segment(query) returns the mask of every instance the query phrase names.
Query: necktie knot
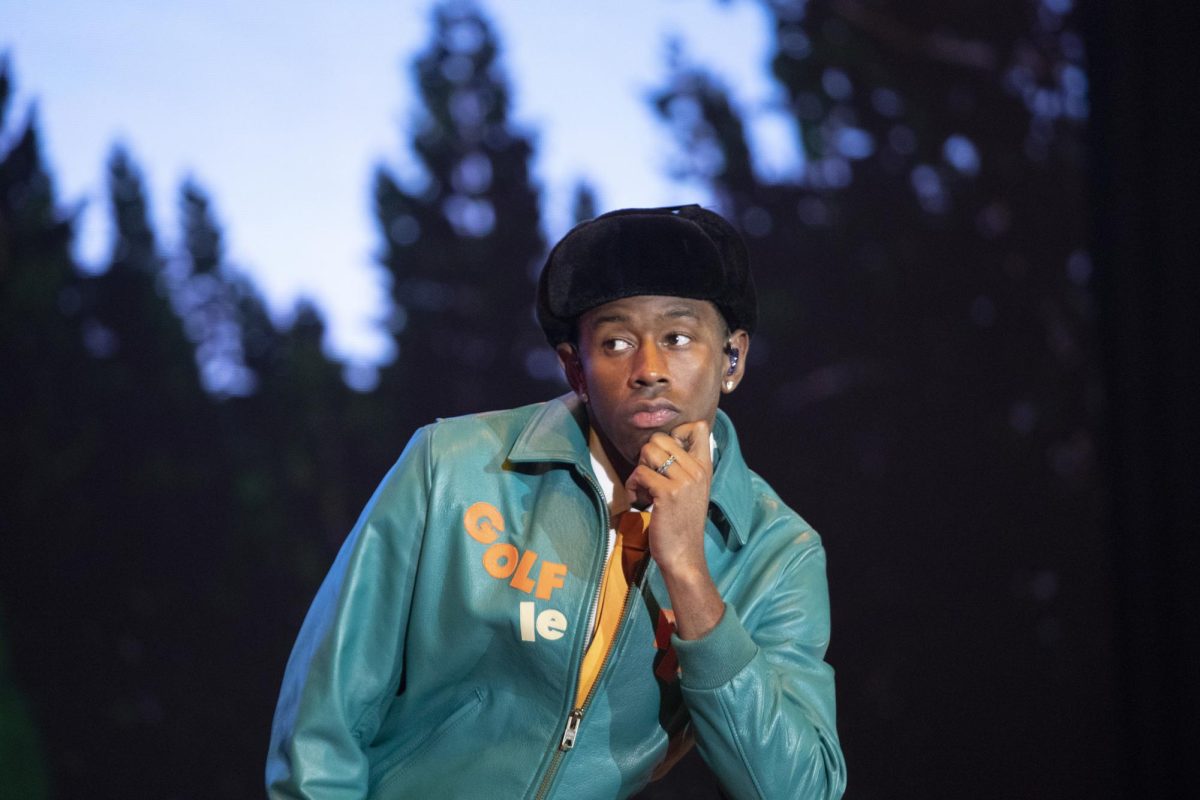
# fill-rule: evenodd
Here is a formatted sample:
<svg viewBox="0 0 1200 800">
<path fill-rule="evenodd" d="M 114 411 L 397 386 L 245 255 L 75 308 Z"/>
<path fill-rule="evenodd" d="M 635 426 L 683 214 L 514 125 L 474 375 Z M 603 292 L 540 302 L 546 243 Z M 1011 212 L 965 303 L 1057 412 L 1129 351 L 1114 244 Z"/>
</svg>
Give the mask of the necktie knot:
<svg viewBox="0 0 1200 800">
<path fill-rule="evenodd" d="M 648 530 L 650 513 L 631 509 L 620 515 L 617 526 L 618 538 L 617 547 L 620 548 L 622 563 L 627 580 L 632 581 L 637 568 L 648 550 Z"/>
</svg>

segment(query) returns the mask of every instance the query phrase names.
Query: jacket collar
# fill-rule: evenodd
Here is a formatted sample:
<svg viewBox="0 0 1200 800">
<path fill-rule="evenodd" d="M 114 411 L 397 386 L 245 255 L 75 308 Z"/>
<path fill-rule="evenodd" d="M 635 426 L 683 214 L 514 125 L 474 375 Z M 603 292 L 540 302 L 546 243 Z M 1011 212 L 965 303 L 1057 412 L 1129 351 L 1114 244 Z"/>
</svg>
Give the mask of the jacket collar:
<svg viewBox="0 0 1200 800">
<path fill-rule="evenodd" d="M 508 460 L 514 463 L 556 462 L 568 464 L 585 473 L 590 470 L 590 456 L 587 440 L 588 423 L 585 409 L 572 392 L 538 405 L 509 451 Z M 718 409 L 713 432 L 719 451 L 709 502 L 717 507 L 726 521 L 731 545 L 738 547 L 744 545 L 750 528 L 754 499 L 750 473 L 742 458 L 733 424 L 723 412 Z"/>
</svg>

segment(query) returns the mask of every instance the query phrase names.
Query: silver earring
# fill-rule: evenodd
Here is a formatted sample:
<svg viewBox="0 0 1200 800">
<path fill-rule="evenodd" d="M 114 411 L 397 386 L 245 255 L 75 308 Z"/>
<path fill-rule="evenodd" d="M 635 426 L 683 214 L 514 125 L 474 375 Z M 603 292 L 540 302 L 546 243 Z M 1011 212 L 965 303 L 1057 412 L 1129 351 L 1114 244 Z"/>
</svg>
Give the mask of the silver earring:
<svg viewBox="0 0 1200 800">
<path fill-rule="evenodd" d="M 724 382 L 724 387 L 727 392 L 731 392 L 735 385 L 734 381 L 730 380 Z"/>
</svg>

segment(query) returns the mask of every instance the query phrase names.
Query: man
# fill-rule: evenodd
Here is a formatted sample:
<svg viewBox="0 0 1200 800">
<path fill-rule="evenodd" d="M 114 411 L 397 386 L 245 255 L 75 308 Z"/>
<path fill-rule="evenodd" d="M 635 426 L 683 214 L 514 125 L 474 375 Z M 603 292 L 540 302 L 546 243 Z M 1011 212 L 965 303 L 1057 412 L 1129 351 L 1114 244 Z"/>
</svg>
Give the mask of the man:
<svg viewBox="0 0 1200 800">
<path fill-rule="evenodd" d="M 562 364 L 573 393 L 544 404 L 439 421 L 418 431 L 368 505 L 318 593 L 289 660 L 273 728 L 266 778 L 272 797 L 372 797 L 609 798 L 630 796 L 668 768 L 694 741 L 730 796 L 837 798 L 844 789 L 844 766 L 835 729 L 832 669 L 823 661 L 829 630 L 823 551 L 816 533 L 743 463 L 732 425 L 716 406 L 742 380 L 756 316 L 755 296 L 743 242 L 723 218 L 698 206 L 614 211 L 576 227 L 552 250 L 538 284 L 538 319 Z"/>
</svg>

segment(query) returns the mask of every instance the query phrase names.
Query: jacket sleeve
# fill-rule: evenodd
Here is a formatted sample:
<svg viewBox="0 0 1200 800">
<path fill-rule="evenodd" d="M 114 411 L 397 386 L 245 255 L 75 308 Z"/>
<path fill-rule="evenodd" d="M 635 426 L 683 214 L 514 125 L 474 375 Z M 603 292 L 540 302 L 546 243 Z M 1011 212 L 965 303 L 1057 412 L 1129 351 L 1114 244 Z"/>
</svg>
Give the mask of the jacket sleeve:
<svg viewBox="0 0 1200 800">
<path fill-rule="evenodd" d="M 368 763 L 364 749 L 372 740 L 400 681 L 407 624 L 415 571 L 426 517 L 429 480 L 429 427 L 415 435 L 367 505 L 324 580 L 303 623 L 286 668 L 274 719 L 266 768 L 267 791 L 270 798 L 365 798 L 368 784 Z"/>
<path fill-rule="evenodd" d="M 751 634 L 743 624 L 735 608 L 728 603 L 719 625 L 699 640 L 672 638 L 681 670 L 681 689 L 690 714 L 699 751 L 731 797 L 739 798 L 794 798 L 833 800 L 841 797 L 845 787 L 845 766 L 836 732 L 833 670 L 823 659 L 830 633 L 824 550 L 817 542 L 797 554 L 780 573 Z"/>
</svg>

